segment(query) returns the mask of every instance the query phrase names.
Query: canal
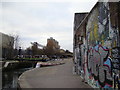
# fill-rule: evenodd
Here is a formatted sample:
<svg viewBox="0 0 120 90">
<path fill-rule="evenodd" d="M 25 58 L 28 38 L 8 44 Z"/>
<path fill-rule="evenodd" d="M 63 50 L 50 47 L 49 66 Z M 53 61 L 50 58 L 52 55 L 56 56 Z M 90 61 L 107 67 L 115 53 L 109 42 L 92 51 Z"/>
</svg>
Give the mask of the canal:
<svg viewBox="0 0 120 90">
<path fill-rule="evenodd" d="M 18 87 L 19 89 L 18 79 L 20 75 L 24 72 L 33 68 L 34 67 L 29 67 L 31 68 L 25 68 L 13 70 L 7 71 L 2 72 L 2 90 L 10 89 L 15 88 L 17 89 L 15 90 L 17 90 Z"/>
</svg>

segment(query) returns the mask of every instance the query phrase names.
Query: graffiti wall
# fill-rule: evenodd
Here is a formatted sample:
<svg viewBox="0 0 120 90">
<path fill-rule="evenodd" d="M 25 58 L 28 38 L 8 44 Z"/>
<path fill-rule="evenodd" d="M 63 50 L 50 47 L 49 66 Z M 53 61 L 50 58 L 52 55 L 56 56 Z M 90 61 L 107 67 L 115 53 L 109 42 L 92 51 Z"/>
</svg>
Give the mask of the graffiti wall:
<svg viewBox="0 0 120 90">
<path fill-rule="evenodd" d="M 84 21 L 86 25 L 84 33 L 85 32 L 86 34 L 82 45 L 84 44 L 86 54 L 85 54 L 80 57 L 85 57 L 82 61 L 81 64 L 83 64 L 82 62 L 84 62 L 84 66 L 85 79 L 88 83 L 90 85 L 93 87 L 98 88 L 120 88 L 120 41 L 119 32 L 120 28 L 118 28 L 118 20 L 117 16 L 115 18 L 115 14 L 116 15 L 118 14 L 117 9 L 120 9 L 120 8 L 118 8 L 118 3 L 102 2 L 100 2 L 96 4 L 96 5 L 92 10 L 85 21 Z M 83 68 L 82 65 L 79 67 Z M 81 48 L 79 49 L 82 50 L 82 46 Z M 114 13 L 112 12 L 113 10 L 114 12 Z M 82 54 L 82 52 L 81 50 L 81 54 Z M 116 10 L 116 13 L 115 11 Z"/>
</svg>

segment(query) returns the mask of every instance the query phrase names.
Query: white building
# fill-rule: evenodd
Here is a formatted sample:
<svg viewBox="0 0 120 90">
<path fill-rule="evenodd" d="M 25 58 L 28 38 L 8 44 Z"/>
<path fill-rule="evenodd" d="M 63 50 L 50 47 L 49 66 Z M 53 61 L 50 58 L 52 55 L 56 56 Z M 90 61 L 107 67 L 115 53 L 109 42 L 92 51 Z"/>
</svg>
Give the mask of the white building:
<svg viewBox="0 0 120 90">
<path fill-rule="evenodd" d="M 0 32 L 0 57 L 3 58 L 11 58 L 13 53 L 14 39 L 14 37 L 4 34 Z"/>
</svg>

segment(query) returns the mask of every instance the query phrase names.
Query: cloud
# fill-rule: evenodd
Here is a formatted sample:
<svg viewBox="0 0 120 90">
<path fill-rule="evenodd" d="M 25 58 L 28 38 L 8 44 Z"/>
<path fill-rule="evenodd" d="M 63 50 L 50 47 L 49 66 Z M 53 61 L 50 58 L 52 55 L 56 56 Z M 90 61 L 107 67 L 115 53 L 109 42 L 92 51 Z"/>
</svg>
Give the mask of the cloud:
<svg viewBox="0 0 120 90">
<path fill-rule="evenodd" d="M 77 13 L 84 12 L 89 12 L 93 7 L 96 3 L 96 1 L 92 2 L 88 1 L 90 2 L 84 2 L 76 3 L 78 2 L 71 3 L 71 7 L 70 5 L 69 10 L 70 13 L 74 13 L 79 12 Z"/>
<path fill-rule="evenodd" d="M 31 44 L 29 43 L 32 42 L 36 41 L 40 43 L 41 44 L 46 45 L 47 41 L 47 38 L 53 37 L 55 39 L 59 42 L 61 47 L 68 50 L 72 51 L 73 35 L 73 25 L 74 13 L 76 12 L 91 11 L 89 10 L 93 7 L 94 3 L 82 2 L 77 3 L 65 2 L 58 3 L 54 2 L 21 2 L 23 1 L 17 2 L 12 2 L 14 0 L 10 0 L 11 2 L 2 2 L 2 11 L 2 15 L 0 15 L 0 21 L 3 21 L 1 22 L 0 23 L 0 31 L 4 33 L 10 34 L 12 33 L 19 34 L 21 39 L 22 45 L 22 47 L 26 48 L 27 47 Z"/>
<path fill-rule="evenodd" d="M 8 2 L 90 2 L 99 1 L 97 0 L 3 0 L 1 1 Z M 106 1 L 108 0 L 105 0 Z M 103 0 L 102 0 L 102 1 L 103 1 Z"/>
</svg>

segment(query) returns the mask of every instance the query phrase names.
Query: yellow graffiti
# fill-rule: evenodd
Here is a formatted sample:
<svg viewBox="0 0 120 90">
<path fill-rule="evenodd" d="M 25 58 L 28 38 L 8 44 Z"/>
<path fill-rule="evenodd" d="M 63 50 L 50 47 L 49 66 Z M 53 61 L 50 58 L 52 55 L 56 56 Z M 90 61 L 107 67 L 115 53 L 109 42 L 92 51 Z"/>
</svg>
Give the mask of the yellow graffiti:
<svg viewBox="0 0 120 90">
<path fill-rule="evenodd" d="M 113 46 L 114 47 L 116 47 L 117 43 L 118 42 L 114 41 Z"/>
<path fill-rule="evenodd" d="M 96 24 L 94 24 L 94 34 L 95 40 L 98 40 L 98 25 Z"/>
<path fill-rule="evenodd" d="M 104 35 L 102 35 L 102 38 L 101 43 L 104 47 Z"/>
</svg>

